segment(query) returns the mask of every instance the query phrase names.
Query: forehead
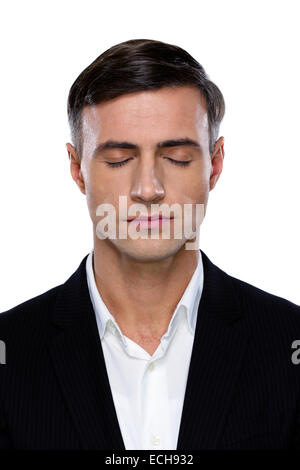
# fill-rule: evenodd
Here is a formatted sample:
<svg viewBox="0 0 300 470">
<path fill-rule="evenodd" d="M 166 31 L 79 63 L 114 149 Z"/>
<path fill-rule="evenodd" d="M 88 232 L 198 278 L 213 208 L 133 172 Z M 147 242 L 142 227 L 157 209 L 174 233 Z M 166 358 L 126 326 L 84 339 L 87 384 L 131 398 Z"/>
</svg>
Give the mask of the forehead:
<svg viewBox="0 0 300 470">
<path fill-rule="evenodd" d="M 85 107 L 82 112 L 82 131 L 84 143 L 90 147 L 108 138 L 138 141 L 143 145 L 153 145 L 158 141 L 170 138 L 181 137 L 185 135 L 195 138 L 207 138 L 207 106 L 204 98 L 198 89 L 194 86 L 181 86 L 175 88 L 167 87 L 157 90 L 149 90 L 126 94 L 103 103 Z"/>
</svg>

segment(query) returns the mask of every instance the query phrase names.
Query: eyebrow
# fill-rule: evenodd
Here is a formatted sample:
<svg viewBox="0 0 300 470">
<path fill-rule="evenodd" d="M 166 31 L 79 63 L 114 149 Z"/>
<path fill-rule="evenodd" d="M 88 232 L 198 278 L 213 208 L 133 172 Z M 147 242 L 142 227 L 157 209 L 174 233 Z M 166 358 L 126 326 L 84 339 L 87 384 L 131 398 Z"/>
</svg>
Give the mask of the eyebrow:
<svg viewBox="0 0 300 470">
<path fill-rule="evenodd" d="M 106 150 L 113 149 L 131 149 L 138 150 L 139 146 L 135 144 L 129 142 L 123 141 L 108 140 L 108 141 L 98 144 L 93 153 L 93 156 L 102 152 Z M 162 148 L 182 146 L 191 146 L 195 147 L 200 148 L 200 146 L 198 142 L 189 138 L 181 138 L 179 139 L 171 139 L 163 141 L 157 143 L 156 148 Z"/>
</svg>

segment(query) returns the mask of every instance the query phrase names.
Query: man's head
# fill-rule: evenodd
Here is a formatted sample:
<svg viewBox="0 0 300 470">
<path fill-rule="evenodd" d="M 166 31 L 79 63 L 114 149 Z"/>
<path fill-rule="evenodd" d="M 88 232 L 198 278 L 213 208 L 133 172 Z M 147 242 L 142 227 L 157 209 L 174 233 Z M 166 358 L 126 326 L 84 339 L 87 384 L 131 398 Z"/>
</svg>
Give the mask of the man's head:
<svg viewBox="0 0 300 470">
<path fill-rule="evenodd" d="M 214 186 L 222 170 L 223 152 L 223 138 L 217 140 L 220 123 L 223 117 L 225 108 L 223 97 L 219 89 L 208 78 L 202 66 L 185 51 L 179 47 L 152 40 L 131 40 L 112 47 L 101 55 L 79 75 L 70 90 L 68 102 L 68 114 L 73 145 L 67 144 L 71 165 L 72 176 L 82 192 L 86 195 L 91 218 L 95 227 L 98 220 L 96 210 L 99 205 L 105 203 L 113 204 L 118 214 L 118 199 L 120 195 L 127 196 L 128 204 L 141 203 L 150 209 L 151 204 L 202 204 L 206 207 L 209 192 Z M 139 260 L 166 257 L 183 247 L 185 240 L 127 240 L 105 241 L 112 243 L 111 247 Z"/>
</svg>

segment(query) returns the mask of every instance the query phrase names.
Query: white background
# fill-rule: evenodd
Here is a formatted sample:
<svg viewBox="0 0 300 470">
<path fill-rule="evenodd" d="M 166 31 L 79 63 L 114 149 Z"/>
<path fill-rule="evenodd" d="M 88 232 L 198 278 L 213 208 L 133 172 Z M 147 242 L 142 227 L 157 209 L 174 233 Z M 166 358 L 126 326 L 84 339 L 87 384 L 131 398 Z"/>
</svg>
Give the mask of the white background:
<svg viewBox="0 0 300 470">
<path fill-rule="evenodd" d="M 157 39 L 183 47 L 202 64 L 210 77 L 223 91 L 227 108 L 220 134 L 225 136 L 224 170 L 215 189 L 211 192 L 206 219 L 202 227 L 200 246 L 213 262 L 230 274 L 265 290 L 300 304 L 299 270 L 300 260 L 299 238 L 300 166 L 299 133 L 300 83 L 299 47 L 299 0 L 271 1 L 188 0 L 114 1 L 71 0 L 49 1 L 11 1 L 1 2 L 0 20 L 1 66 L 0 98 L 1 102 L 1 180 L 0 311 L 6 310 L 65 281 L 75 270 L 82 259 L 92 248 L 92 230 L 85 199 L 71 178 L 65 143 L 69 141 L 66 109 L 68 89 L 82 70 L 107 48 L 122 41 L 137 38 Z"/>
</svg>

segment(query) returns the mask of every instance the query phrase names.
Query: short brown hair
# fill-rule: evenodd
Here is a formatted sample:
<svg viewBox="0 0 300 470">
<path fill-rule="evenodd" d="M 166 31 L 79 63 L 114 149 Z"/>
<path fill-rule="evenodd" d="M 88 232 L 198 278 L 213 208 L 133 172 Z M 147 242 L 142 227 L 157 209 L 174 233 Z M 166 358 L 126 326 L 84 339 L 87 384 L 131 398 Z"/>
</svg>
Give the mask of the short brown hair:
<svg viewBox="0 0 300 470">
<path fill-rule="evenodd" d="M 154 40 L 142 39 L 133 39 L 114 45 L 99 56 L 85 69 L 79 75 L 71 87 L 68 97 L 68 118 L 71 131 L 71 139 L 80 157 L 82 151 L 81 118 L 82 110 L 85 106 L 98 104 L 128 93 L 157 89 L 167 86 L 195 85 L 199 89 L 205 98 L 207 105 L 209 140 L 209 150 L 212 155 L 218 135 L 220 124 L 225 112 L 225 104 L 223 96 L 218 87 L 210 80 L 203 67 L 188 53 L 183 49 L 177 46 Z"/>
</svg>

